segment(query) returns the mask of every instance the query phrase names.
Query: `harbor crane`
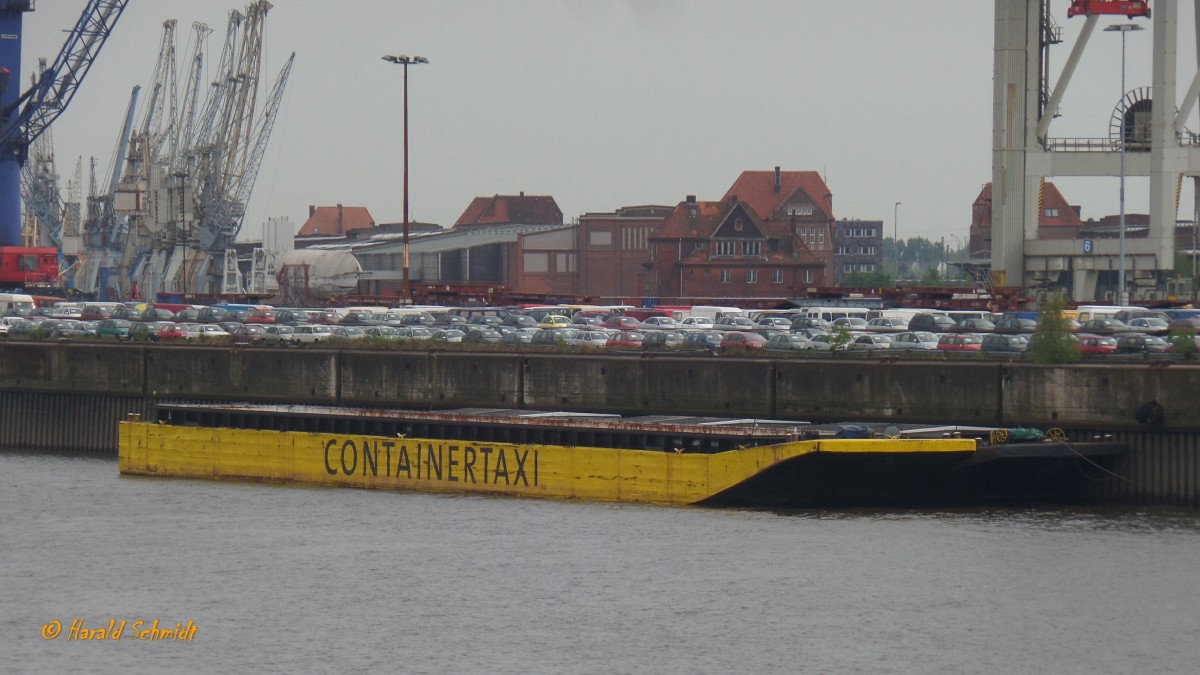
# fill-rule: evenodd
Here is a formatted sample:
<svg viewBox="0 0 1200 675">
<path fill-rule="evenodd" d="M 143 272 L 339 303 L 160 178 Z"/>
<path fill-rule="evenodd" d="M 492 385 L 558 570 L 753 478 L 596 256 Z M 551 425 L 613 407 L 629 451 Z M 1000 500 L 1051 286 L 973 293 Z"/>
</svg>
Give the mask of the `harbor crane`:
<svg viewBox="0 0 1200 675">
<path fill-rule="evenodd" d="M 31 148 L 68 106 L 127 5 L 129 0 L 89 0 L 53 63 L 43 68 L 31 87 L 19 95 L 16 74 L 21 72 L 21 56 L 23 15 L 33 10 L 33 0 L 0 0 L 0 35 L 17 39 L 0 39 L 0 262 L 0 287 L 45 287 L 59 282 L 57 249 L 52 246 L 24 246 L 22 234 L 21 201 L 22 173 Z M 39 192 L 41 209 L 58 210 L 57 196 L 51 198 Z M 62 214 L 46 213 L 53 232 L 58 233 L 60 224 L 53 222 Z M 28 176 L 26 182 L 36 184 L 38 176 Z"/>
</svg>

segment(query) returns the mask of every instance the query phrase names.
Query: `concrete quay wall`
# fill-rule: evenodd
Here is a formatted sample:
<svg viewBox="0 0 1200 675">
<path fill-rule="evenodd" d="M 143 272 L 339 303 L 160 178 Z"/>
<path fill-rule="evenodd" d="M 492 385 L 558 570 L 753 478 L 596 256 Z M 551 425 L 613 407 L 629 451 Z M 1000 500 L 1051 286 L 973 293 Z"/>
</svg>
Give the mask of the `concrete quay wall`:
<svg viewBox="0 0 1200 675">
<path fill-rule="evenodd" d="M 881 421 L 1006 426 L 1061 427 L 1077 439 L 1108 432 L 1131 443 L 1130 471 L 1140 480 L 1096 489 L 1112 500 L 1152 495 L 1155 503 L 1200 504 L 1200 365 L 1123 363 L 1049 366 L 1003 361 L 834 358 L 740 358 L 662 354 L 646 355 L 248 348 L 0 342 L 0 446 L 27 449 L 73 448 L 98 454 L 115 454 L 118 421 L 128 412 L 148 413 L 153 400 L 237 401 L 436 409 L 465 407 L 779 418 L 815 421 Z M 1162 420 L 1157 426 L 1136 422 L 1135 413 L 1151 401 L 1157 405 Z"/>
</svg>

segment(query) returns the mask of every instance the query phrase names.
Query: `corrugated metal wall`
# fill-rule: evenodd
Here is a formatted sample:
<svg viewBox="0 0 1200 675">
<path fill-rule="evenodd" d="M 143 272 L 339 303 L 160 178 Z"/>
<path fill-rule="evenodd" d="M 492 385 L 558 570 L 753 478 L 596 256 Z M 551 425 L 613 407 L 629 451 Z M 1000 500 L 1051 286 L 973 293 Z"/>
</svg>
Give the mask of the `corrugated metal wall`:
<svg viewBox="0 0 1200 675">
<path fill-rule="evenodd" d="M 94 456 L 116 457 L 118 438 L 118 423 L 130 412 L 149 414 L 149 402 L 141 397 L 71 394 L 14 392 L 0 391 L 0 447 L 23 450 L 55 450 Z"/>
</svg>

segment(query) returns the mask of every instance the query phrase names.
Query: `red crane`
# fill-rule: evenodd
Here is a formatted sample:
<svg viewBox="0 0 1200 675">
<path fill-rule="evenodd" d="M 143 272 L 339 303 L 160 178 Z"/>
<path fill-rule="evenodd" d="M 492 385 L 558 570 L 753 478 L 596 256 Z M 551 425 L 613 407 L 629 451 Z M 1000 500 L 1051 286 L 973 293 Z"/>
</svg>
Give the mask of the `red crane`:
<svg viewBox="0 0 1200 675">
<path fill-rule="evenodd" d="M 1104 0 L 1072 0 L 1071 5 L 1067 13 L 1067 17 L 1095 15 L 1124 15 L 1129 18 L 1142 17 L 1150 18 L 1151 14 L 1148 0 L 1128 0 L 1124 1 Z"/>
</svg>

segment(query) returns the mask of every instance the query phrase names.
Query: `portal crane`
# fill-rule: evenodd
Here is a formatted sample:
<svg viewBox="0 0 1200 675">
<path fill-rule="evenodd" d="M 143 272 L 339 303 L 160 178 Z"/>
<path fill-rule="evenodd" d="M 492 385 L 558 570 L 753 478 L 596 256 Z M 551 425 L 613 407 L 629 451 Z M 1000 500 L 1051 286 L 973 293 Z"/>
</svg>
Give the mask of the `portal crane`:
<svg viewBox="0 0 1200 675">
<path fill-rule="evenodd" d="M 21 248 L 21 173 L 31 145 L 68 106 L 127 4 L 129 0 L 90 0 L 53 63 L 42 72 L 34 85 L 19 96 L 13 74 L 21 72 L 21 42 L 23 14 L 33 10 L 33 0 L 0 0 L 0 35 L 18 37 L 0 41 L 0 248 Z M 26 254 L 19 251 L 7 251 L 22 259 L 44 260 L 43 247 L 37 247 Z M 22 279 L 9 278 L 0 271 L 0 285 L 22 285 Z M 46 277 L 50 270 L 41 270 L 39 261 L 38 280 Z M 35 275 L 25 274 L 24 280 L 34 279 Z M 58 276 L 55 263 L 54 277 Z"/>
</svg>

